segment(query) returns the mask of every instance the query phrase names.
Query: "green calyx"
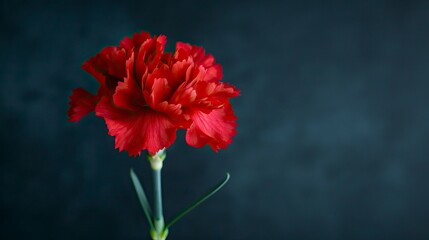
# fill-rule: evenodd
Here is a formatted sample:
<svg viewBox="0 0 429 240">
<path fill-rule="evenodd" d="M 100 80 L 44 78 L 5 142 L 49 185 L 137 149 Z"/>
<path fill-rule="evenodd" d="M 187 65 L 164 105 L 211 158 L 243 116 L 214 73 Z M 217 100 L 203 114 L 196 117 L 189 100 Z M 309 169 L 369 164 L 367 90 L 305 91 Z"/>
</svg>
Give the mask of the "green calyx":
<svg viewBox="0 0 429 240">
<path fill-rule="evenodd" d="M 152 169 L 154 170 L 158 170 L 162 169 L 163 163 L 166 157 L 166 153 L 165 149 L 161 149 L 163 150 L 160 150 L 155 154 L 154 155 L 148 154 L 148 160 L 150 163 Z"/>
</svg>

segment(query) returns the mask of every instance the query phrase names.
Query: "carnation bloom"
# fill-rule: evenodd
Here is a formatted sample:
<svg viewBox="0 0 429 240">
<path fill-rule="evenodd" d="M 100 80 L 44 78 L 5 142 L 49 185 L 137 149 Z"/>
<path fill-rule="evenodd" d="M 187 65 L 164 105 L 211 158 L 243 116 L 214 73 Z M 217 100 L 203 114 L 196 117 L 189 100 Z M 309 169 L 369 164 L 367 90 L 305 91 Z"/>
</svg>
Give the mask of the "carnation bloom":
<svg viewBox="0 0 429 240">
<path fill-rule="evenodd" d="M 236 119 L 228 99 L 239 95 L 238 89 L 220 81 L 222 77 L 222 70 L 220 65 L 216 64 L 213 56 L 205 53 L 203 48 L 178 42 L 174 54 L 164 52 L 166 37 L 161 35 L 152 37 L 147 32 L 142 32 L 120 42 L 120 46 L 104 48 L 101 52 L 83 64 L 83 68 L 98 80 L 100 86 L 98 92 L 94 95 L 81 88 L 75 89 L 70 97 L 70 107 L 68 113 L 70 121 L 77 121 L 90 112 L 95 111 L 96 115 L 105 119 L 109 135 L 115 136 L 115 147 L 122 151 L 126 151 L 132 156 L 139 155 L 142 150 L 148 150 L 151 155 L 162 149 L 168 147 L 175 141 L 177 129 L 186 129 L 186 140 L 189 145 L 196 147 L 208 145 L 216 151 L 227 146 L 235 135 Z"/>
</svg>

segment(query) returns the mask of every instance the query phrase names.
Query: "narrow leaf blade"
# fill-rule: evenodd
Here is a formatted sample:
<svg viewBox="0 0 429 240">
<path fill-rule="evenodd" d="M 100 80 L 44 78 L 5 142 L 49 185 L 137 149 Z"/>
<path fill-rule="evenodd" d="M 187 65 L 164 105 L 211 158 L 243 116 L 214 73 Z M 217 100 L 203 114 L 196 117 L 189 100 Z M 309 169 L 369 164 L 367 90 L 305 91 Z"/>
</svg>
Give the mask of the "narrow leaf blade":
<svg viewBox="0 0 429 240">
<path fill-rule="evenodd" d="M 130 175 L 133 183 L 141 205 L 148 221 L 151 229 L 154 229 L 154 225 L 153 221 L 152 212 L 150 205 L 143 188 L 137 176 L 132 168 L 130 170 Z"/>
<path fill-rule="evenodd" d="M 189 207 L 185 209 L 176 216 L 171 222 L 166 225 L 165 229 L 167 229 L 170 227 L 199 205 L 204 202 L 212 196 L 217 192 L 228 182 L 230 178 L 230 174 L 226 172 L 226 176 L 224 180 L 219 183 L 209 191 L 205 194 L 192 203 Z"/>
</svg>

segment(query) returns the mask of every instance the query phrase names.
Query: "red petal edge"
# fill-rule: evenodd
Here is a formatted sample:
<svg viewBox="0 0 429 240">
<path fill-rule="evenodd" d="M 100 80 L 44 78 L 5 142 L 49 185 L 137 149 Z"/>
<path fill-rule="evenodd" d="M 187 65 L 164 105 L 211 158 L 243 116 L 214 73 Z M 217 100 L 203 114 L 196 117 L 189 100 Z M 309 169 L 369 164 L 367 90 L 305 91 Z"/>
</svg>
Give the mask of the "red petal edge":
<svg viewBox="0 0 429 240">
<path fill-rule="evenodd" d="M 207 114 L 201 111 L 195 111 L 192 115 L 193 124 L 189 128 L 186 133 L 186 140 L 188 144 L 194 147 L 202 147 L 206 144 L 209 144 L 212 149 L 216 152 L 222 148 L 226 148 L 228 144 L 232 143 L 232 138 L 236 133 L 235 127 L 238 125 L 234 122 L 237 118 L 234 115 L 231 105 L 227 104 L 224 108 L 214 110 Z"/>
<path fill-rule="evenodd" d="M 76 122 L 89 113 L 93 111 L 94 111 L 96 102 L 96 97 L 84 89 L 82 88 L 77 88 L 72 91 L 72 95 L 68 98 L 70 99 L 69 104 L 70 108 L 68 110 L 69 121 L 72 122 Z"/>
</svg>

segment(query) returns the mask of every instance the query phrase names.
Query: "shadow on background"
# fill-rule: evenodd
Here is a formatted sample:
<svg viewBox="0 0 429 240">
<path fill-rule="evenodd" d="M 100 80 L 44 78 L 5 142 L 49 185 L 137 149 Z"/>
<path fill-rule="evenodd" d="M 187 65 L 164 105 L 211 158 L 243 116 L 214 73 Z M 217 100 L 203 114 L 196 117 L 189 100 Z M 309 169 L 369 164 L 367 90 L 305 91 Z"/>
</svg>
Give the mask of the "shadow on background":
<svg viewBox="0 0 429 240">
<path fill-rule="evenodd" d="M 125 36 L 141 30 L 167 35 L 169 51 L 174 49 L 174 42 L 181 41 L 204 46 L 224 66 L 224 80 L 242 89 L 242 96 L 232 102 L 239 119 L 238 134 L 228 149 L 216 154 L 207 148 L 195 149 L 185 145 L 183 132 L 179 133 L 176 143 L 169 150 L 164 172 L 165 213 L 168 219 L 224 176 L 224 172 L 231 171 L 231 181 L 218 195 L 179 222 L 170 230 L 172 239 L 429 239 L 429 205 L 429 164 L 428 160 L 429 120 L 429 3 L 424 1 L 356 1 L 352 3 L 317 1 L 234 2 L 225 0 L 212 2 L 120 1 L 116 2 L 76 1 L 2 1 L 1 6 L 0 104 L 1 204 L 0 239 L 148 239 L 146 223 L 127 173 L 133 165 L 146 186 L 151 186 L 151 178 L 146 159 L 130 158 L 114 149 L 114 139 L 108 136 L 103 120 L 91 114 L 76 124 L 68 123 L 66 114 L 68 98 L 72 89 L 81 86 L 94 92 L 97 88 L 96 81 L 79 67 L 81 63 L 107 45 L 115 45 Z"/>
</svg>

